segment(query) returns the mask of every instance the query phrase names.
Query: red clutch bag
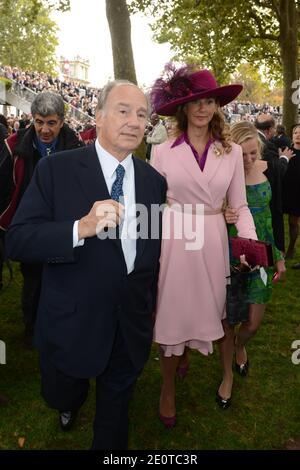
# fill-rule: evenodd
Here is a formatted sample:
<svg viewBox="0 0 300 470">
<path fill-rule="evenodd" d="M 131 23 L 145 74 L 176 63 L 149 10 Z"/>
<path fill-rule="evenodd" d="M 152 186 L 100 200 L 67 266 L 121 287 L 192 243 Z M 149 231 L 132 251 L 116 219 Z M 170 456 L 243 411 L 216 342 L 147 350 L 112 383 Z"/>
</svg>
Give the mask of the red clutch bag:
<svg viewBox="0 0 300 470">
<path fill-rule="evenodd" d="M 245 255 L 247 261 L 250 266 L 254 266 L 258 265 L 263 267 L 274 266 L 272 244 L 268 242 L 260 241 L 239 237 L 229 237 L 230 254 L 231 258 L 239 260 L 241 255 Z"/>
</svg>

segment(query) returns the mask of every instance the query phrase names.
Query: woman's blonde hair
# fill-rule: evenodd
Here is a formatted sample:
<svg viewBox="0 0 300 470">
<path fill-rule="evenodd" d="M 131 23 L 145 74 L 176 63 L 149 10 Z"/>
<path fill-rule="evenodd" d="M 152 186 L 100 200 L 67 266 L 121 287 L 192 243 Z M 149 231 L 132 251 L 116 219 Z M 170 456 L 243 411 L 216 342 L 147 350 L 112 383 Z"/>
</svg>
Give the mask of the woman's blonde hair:
<svg viewBox="0 0 300 470">
<path fill-rule="evenodd" d="M 258 145 L 259 154 L 259 158 L 261 158 L 261 155 L 262 147 L 258 132 L 254 124 L 248 121 L 240 121 L 236 123 L 234 123 L 231 127 L 231 133 L 232 141 L 240 145 L 248 140 L 255 138 L 257 139 Z"/>
<path fill-rule="evenodd" d="M 226 153 L 230 152 L 232 148 L 231 144 L 232 142 L 229 125 L 225 121 L 224 115 L 219 106 L 216 99 L 217 108 L 214 114 L 212 119 L 209 124 L 209 130 L 212 138 L 220 141 Z M 187 130 L 188 124 L 188 120 L 184 108 L 185 105 L 183 105 L 178 108 L 176 115 L 175 114 L 174 118 L 175 125 L 171 135 L 177 137 Z"/>
</svg>

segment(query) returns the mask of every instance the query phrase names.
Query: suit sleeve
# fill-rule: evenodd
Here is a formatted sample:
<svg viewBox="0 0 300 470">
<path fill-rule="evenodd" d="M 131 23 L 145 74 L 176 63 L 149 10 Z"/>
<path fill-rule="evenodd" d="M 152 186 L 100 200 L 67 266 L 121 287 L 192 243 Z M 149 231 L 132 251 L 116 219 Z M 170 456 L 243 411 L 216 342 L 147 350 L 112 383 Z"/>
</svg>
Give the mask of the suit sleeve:
<svg viewBox="0 0 300 470">
<path fill-rule="evenodd" d="M 230 185 L 228 189 L 227 196 L 229 206 L 233 208 L 238 209 L 239 215 L 238 220 L 236 226 L 238 232 L 238 236 L 257 240 L 256 231 L 252 215 L 248 207 L 246 196 L 245 182 L 243 162 L 242 154 L 242 150 L 240 146 L 238 146 L 234 171 Z M 234 158 L 234 155 L 231 156 Z"/>
<path fill-rule="evenodd" d="M 262 152 L 263 160 L 265 160 L 267 161 L 274 158 L 278 159 L 279 156 L 278 149 L 274 144 L 274 143 L 269 140 L 264 141 L 266 142 L 261 142 L 263 143 L 263 147 Z"/>
<path fill-rule="evenodd" d="M 9 204 L 12 191 L 14 185 L 13 180 L 13 165 L 12 158 L 10 154 L 5 145 L 4 145 L 0 152 L 0 214 L 6 209 Z"/>
<path fill-rule="evenodd" d="M 286 158 L 281 157 L 275 160 L 274 158 L 275 165 L 277 166 L 281 179 L 283 180 L 285 174 L 287 170 L 289 163 L 290 162 L 286 160 Z"/>
<path fill-rule="evenodd" d="M 156 314 L 157 293 L 158 289 L 158 285 L 160 266 L 160 260 L 158 260 L 155 272 L 154 280 L 152 286 L 152 309 L 153 320 L 155 320 Z M 164 178 L 162 183 L 161 190 L 161 199 L 160 204 L 164 204 L 166 200 L 167 188 L 167 183 L 165 179 Z M 162 239 L 162 215 L 160 212 L 160 239 Z"/>
<path fill-rule="evenodd" d="M 74 220 L 60 221 L 55 221 L 54 215 L 55 211 L 54 202 L 54 186 L 53 175 L 51 169 L 50 158 L 44 158 L 38 163 L 30 183 L 22 198 L 18 208 L 6 235 L 6 245 L 9 258 L 20 261 L 25 262 L 64 263 L 75 262 L 73 246 L 73 228 Z"/>
<path fill-rule="evenodd" d="M 268 179 L 271 186 L 272 196 L 270 203 L 270 207 L 272 218 L 273 235 L 274 235 L 275 244 L 278 250 L 284 251 L 285 247 L 284 237 L 284 223 L 282 205 L 282 198 L 283 190 L 282 186 L 283 182 L 282 166 L 280 162 L 281 159 L 274 160 L 268 161 L 268 167 L 265 173 Z M 277 257 L 275 255 L 275 259 L 281 259 Z"/>
</svg>

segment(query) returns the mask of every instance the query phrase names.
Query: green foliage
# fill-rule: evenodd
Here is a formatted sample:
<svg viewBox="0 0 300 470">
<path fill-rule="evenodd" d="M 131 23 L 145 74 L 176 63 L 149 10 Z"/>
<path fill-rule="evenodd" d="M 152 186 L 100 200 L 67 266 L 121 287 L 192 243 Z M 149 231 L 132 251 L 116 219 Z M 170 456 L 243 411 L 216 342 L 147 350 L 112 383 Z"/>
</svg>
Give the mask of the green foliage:
<svg viewBox="0 0 300 470">
<path fill-rule="evenodd" d="M 131 12 L 142 11 L 154 22 L 152 26 L 157 41 L 162 42 L 169 41 L 174 52 L 174 58 L 186 61 L 192 59 L 213 71 L 217 79 L 221 83 L 228 80 L 229 76 L 243 60 L 260 69 L 262 66 L 269 81 L 278 86 L 283 83 L 283 122 L 289 132 L 298 115 L 298 106 L 292 101 L 293 84 L 298 78 L 299 45 L 300 31 L 299 27 L 300 9 L 300 0 L 210 0 L 168 0 L 129 0 Z"/>
<path fill-rule="evenodd" d="M 150 12 L 156 17 L 160 15 L 153 27 L 155 34 L 155 38 L 160 42 L 169 42 L 174 52 L 174 59 L 177 60 L 197 63 L 204 67 L 210 68 L 220 83 L 226 82 L 231 74 L 242 59 L 244 50 L 246 46 L 246 39 L 241 35 L 236 33 L 234 42 L 232 36 L 236 29 L 229 28 L 229 24 L 236 22 L 236 11 L 232 10 L 232 15 L 223 15 L 223 1 L 212 2 L 219 13 L 217 16 L 208 2 L 195 8 L 195 0 L 175 1 L 169 3 L 168 10 L 158 10 L 152 5 L 153 10 Z"/>
<path fill-rule="evenodd" d="M 175 0 L 165 1 L 131 0 L 130 7 L 132 12 L 143 11 L 147 17 L 156 19 L 153 27 L 155 38 L 160 42 L 169 42 L 175 54 L 174 59 L 186 60 L 191 57 L 204 66 L 211 69 L 221 83 L 228 80 L 229 75 L 233 72 L 243 59 L 258 67 L 264 65 L 270 77 L 277 81 L 282 77 L 282 68 L 279 45 L 280 37 L 279 24 L 280 14 L 278 1 L 242 0 L 215 0 L 208 2 L 204 0 Z"/>
<path fill-rule="evenodd" d="M 6 78 L 2 77 L 0 77 L 0 90 L 3 84 L 4 85 L 6 90 L 10 90 L 12 86 L 12 81 Z"/>
<path fill-rule="evenodd" d="M 146 159 L 146 151 L 147 149 L 145 141 L 143 140 L 139 146 L 134 152 L 134 155 L 145 161 Z"/>
<path fill-rule="evenodd" d="M 63 12 L 70 10 L 70 0 L 47 0 L 47 2 L 50 8 L 54 8 Z"/>
<path fill-rule="evenodd" d="M 58 43 L 56 34 L 57 30 L 55 22 L 50 19 L 50 13 L 51 9 L 47 1 L 29 0 L 0 0 L 0 51 L 1 63 L 17 66 L 21 68 L 26 69 L 48 72 L 53 72 L 56 64 L 55 51 Z"/>
<path fill-rule="evenodd" d="M 244 87 L 243 91 L 239 96 L 239 100 L 244 101 L 249 101 L 258 103 L 262 103 L 266 101 L 266 96 L 270 94 L 271 91 L 267 83 L 264 83 L 260 74 L 257 68 L 248 63 L 243 63 L 238 66 L 236 71 L 233 75 L 234 81 L 238 83 L 242 83 Z"/>
</svg>

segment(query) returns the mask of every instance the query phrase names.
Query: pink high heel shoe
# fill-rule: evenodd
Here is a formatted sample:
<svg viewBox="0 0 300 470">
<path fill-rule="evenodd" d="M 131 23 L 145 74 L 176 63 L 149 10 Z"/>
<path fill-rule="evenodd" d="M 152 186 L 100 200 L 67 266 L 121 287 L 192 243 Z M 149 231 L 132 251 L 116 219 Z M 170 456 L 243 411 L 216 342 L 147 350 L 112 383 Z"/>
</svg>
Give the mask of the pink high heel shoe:
<svg viewBox="0 0 300 470">
<path fill-rule="evenodd" d="M 160 420 L 167 429 L 170 429 L 174 427 L 176 423 L 176 415 L 172 416 L 173 417 L 169 417 L 163 416 L 159 411 L 159 418 Z"/>
</svg>

